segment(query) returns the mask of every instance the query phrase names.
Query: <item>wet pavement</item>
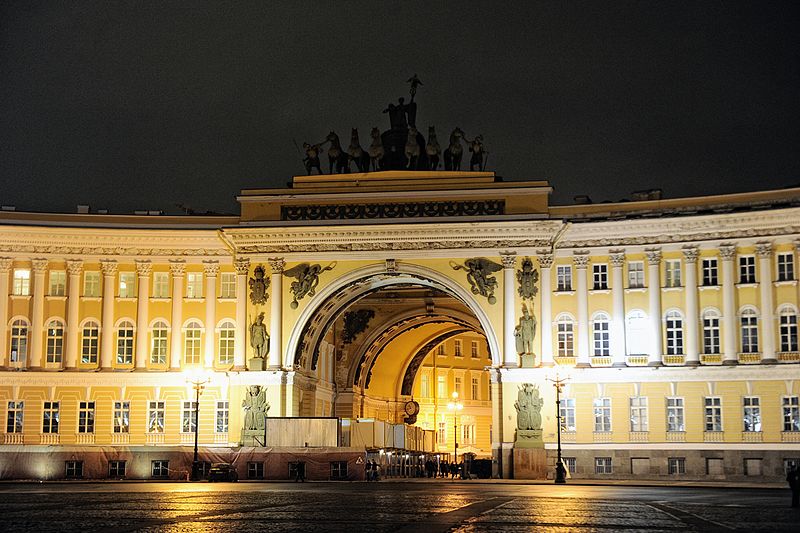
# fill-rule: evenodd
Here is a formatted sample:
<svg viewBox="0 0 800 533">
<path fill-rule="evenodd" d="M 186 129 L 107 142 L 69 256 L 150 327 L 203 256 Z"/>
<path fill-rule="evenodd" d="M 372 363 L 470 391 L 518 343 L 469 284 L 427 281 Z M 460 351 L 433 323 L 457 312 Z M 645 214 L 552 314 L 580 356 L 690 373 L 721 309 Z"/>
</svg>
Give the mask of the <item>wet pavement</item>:
<svg viewBox="0 0 800 533">
<path fill-rule="evenodd" d="M 600 531 L 653 531 L 676 532 L 701 531 L 800 531 L 800 510 L 789 508 L 789 490 L 780 489 L 547 485 L 434 481 L 420 483 L 383 481 L 378 483 L 147 483 L 125 482 L 85 483 L 0 483 L 0 511 L 4 531 L 112 531 L 116 533 L 141 532 L 283 532 L 306 531 L 388 532 L 464 532 L 535 531 L 549 532 Z"/>
</svg>

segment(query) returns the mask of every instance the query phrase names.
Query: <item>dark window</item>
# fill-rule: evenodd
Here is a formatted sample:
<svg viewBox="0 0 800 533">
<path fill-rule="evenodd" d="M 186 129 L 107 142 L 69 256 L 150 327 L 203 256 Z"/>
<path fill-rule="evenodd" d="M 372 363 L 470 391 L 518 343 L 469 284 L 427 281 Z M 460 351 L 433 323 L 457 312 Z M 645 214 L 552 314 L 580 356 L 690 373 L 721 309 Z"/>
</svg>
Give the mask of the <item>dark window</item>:
<svg viewBox="0 0 800 533">
<path fill-rule="evenodd" d="M 330 476 L 332 480 L 339 480 L 347 478 L 347 461 L 334 461 L 330 463 Z"/>
<path fill-rule="evenodd" d="M 83 477 L 83 461 L 69 460 L 71 461 L 65 461 L 65 468 L 66 478 L 71 479 L 78 479 Z"/>
<path fill-rule="evenodd" d="M 126 461 L 122 460 L 113 460 L 109 462 L 109 478 L 124 478 L 126 474 Z"/>
<path fill-rule="evenodd" d="M 247 475 L 248 479 L 264 479 L 264 462 L 247 462 Z"/>
</svg>

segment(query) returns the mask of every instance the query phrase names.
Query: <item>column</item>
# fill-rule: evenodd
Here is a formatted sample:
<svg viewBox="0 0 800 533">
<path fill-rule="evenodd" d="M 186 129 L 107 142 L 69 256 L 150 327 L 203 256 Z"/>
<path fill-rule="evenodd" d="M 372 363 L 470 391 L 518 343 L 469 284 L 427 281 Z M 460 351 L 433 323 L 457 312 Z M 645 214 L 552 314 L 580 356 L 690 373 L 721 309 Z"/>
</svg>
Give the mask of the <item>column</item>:
<svg viewBox="0 0 800 533">
<path fill-rule="evenodd" d="M 47 259 L 33 259 L 32 264 L 34 275 L 34 282 L 33 303 L 30 338 L 30 343 L 31 349 L 29 361 L 29 367 L 34 368 L 41 368 L 43 359 L 44 305 L 44 298 L 46 290 L 46 275 L 48 262 Z"/>
<path fill-rule="evenodd" d="M 247 325 L 246 311 L 247 297 L 246 291 L 247 285 L 247 279 L 250 264 L 249 259 L 243 258 L 239 258 L 234 261 L 234 265 L 236 273 L 236 322 L 234 354 L 234 370 L 241 370 L 245 368 L 246 332 Z"/>
<path fill-rule="evenodd" d="M 589 366 L 589 342 L 591 331 L 588 314 L 588 297 L 587 270 L 589 259 L 588 252 L 577 252 L 573 255 L 573 259 L 576 272 L 577 290 L 577 319 L 578 323 L 577 328 L 577 366 Z"/>
<path fill-rule="evenodd" d="M 80 318 L 79 313 L 81 277 L 83 266 L 83 260 L 67 260 L 67 266 L 68 276 L 67 323 L 66 327 L 65 368 L 69 370 L 73 370 L 77 367 L 79 347 L 79 336 Z"/>
<path fill-rule="evenodd" d="M 508 367 L 518 367 L 520 364 L 516 350 L 516 343 L 514 335 L 514 331 L 516 326 L 515 309 L 514 278 L 516 262 L 516 252 L 506 252 L 501 254 L 501 258 L 503 266 L 503 311 L 504 325 L 503 336 L 504 340 L 503 347 L 503 366 Z"/>
<path fill-rule="evenodd" d="M 690 365 L 699 365 L 699 351 L 698 328 L 699 321 L 698 300 L 697 277 L 697 260 L 699 253 L 698 247 L 684 247 L 683 252 L 686 266 L 685 285 L 684 293 L 685 299 L 685 316 L 684 327 L 686 335 L 685 344 L 685 364 Z"/>
<path fill-rule="evenodd" d="M 118 267 L 117 261 L 112 260 L 101 260 L 101 270 L 103 277 L 102 302 L 102 320 L 100 365 L 101 369 L 111 369 L 114 355 L 114 338 L 115 288 L 116 274 Z"/>
<path fill-rule="evenodd" d="M 10 270 L 13 263 L 13 259 L 8 257 L 0 257 L 0 340 L 3 344 L 0 347 L 0 369 L 6 366 L 10 362 L 6 360 L 8 324 L 9 319 L 8 314 L 8 306 L 10 290 Z"/>
<path fill-rule="evenodd" d="M 762 362 L 774 363 L 777 362 L 775 346 L 775 325 L 773 295 L 772 274 L 772 242 L 760 242 L 756 244 L 756 251 L 759 258 L 759 271 L 761 330 L 762 344 L 761 348 Z"/>
<path fill-rule="evenodd" d="M 551 269 L 554 257 L 552 253 L 546 252 L 544 253 L 538 253 L 538 258 L 540 267 L 541 283 L 540 281 L 541 307 L 540 327 L 542 358 L 542 364 L 553 364 L 552 319 L 552 303 L 551 305 L 552 292 Z"/>
<path fill-rule="evenodd" d="M 204 362 L 205 368 L 214 369 L 214 358 L 216 343 L 216 314 L 215 316 L 217 295 L 216 286 L 217 277 L 219 272 L 219 261 L 203 261 L 206 285 L 205 290 L 205 339 Z"/>
<path fill-rule="evenodd" d="M 649 311 L 651 326 L 651 351 L 648 362 L 649 366 L 658 366 L 662 364 L 662 354 L 663 350 L 662 341 L 661 298 L 660 275 L 660 264 L 662 256 L 660 249 L 650 249 L 645 250 L 648 262 L 648 280 Z"/>
<path fill-rule="evenodd" d="M 492 477 L 501 478 L 507 477 L 504 474 L 510 469 L 510 465 L 504 465 L 504 450 L 503 443 L 504 439 L 502 378 L 500 369 L 493 368 L 489 370 L 491 404 L 492 408 L 492 445 L 493 468 Z"/>
<path fill-rule="evenodd" d="M 137 273 L 137 328 L 136 333 L 135 370 L 145 370 L 147 366 L 149 318 L 149 283 L 152 266 L 151 261 L 140 260 L 135 261 Z"/>
<path fill-rule="evenodd" d="M 182 339 L 182 324 L 183 284 L 185 269 L 185 262 L 181 260 L 174 260 L 170 262 L 170 269 L 172 276 L 172 293 L 171 332 L 170 355 L 170 370 L 177 371 L 181 369 Z"/>
<path fill-rule="evenodd" d="M 270 369 L 277 369 L 282 368 L 282 280 L 285 263 L 284 259 L 280 258 L 269 259 L 270 266 L 272 271 L 271 276 L 271 296 L 269 353 L 268 357 Z"/>
<path fill-rule="evenodd" d="M 722 323 L 723 365 L 734 365 L 738 364 L 736 338 L 737 326 L 735 304 L 735 281 L 734 260 L 736 256 L 736 247 L 731 244 L 722 244 L 719 248 L 720 255 L 722 259 Z"/>
<path fill-rule="evenodd" d="M 613 359 L 614 366 L 624 366 L 626 361 L 625 334 L 624 280 L 623 271 L 625 259 L 624 250 L 610 250 L 609 256 L 612 267 L 612 277 L 611 281 L 612 301 L 611 335 L 611 351 Z"/>
</svg>

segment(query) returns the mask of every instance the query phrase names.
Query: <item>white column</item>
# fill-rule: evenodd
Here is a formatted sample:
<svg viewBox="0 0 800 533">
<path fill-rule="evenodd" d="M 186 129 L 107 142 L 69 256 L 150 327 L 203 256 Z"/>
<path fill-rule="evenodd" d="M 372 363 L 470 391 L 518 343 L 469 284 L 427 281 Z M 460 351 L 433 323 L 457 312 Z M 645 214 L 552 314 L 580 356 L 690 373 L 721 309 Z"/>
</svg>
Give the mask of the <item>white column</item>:
<svg viewBox="0 0 800 533">
<path fill-rule="evenodd" d="M 6 352 L 8 344 L 7 335 L 9 317 L 8 316 L 8 306 L 10 290 L 10 270 L 14 259 L 6 257 L 0 257 L 0 342 L 4 343 L 0 347 L 0 368 L 4 367 L 9 363 L 6 359 Z"/>
<path fill-rule="evenodd" d="M 182 344 L 182 321 L 183 289 L 183 285 L 185 270 L 185 262 L 181 260 L 174 260 L 170 262 L 170 269 L 172 276 L 172 293 L 171 332 L 170 355 L 170 370 L 175 371 L 180 370 L 181 366 Z"/>
<path fill-rule="evenodd" d="M 734 260 L 736 256 L 736 246 L 729 244 L 722 244 L 719 248 L 720 255 L 722 259 L 722 323 L 723 365 L 734 365 L 738 363 L 736 339 L 737 325 L 735 305 L 735 279 Z"/>
<path fill-rule="evenodd" d="M 28 365 L 32 368 L 41 368 L 43 360 L 44 304 L 44 298 L 46 290 L 46 274 L 48 261 L 45 259 L 33 259 L 32 263 L 34 275 L 34 283 L 33 302 L 31 332 L 31 351 Z"/>
<path fill-rule="evenodd" d="M 757 254 L 759 258 L 759 272 L 761 328 L 761 333 L 762 341 L 761 352 L 762 362 L 777 362 L 775 346 L 775 329 L 774 308 L 772 276 L 772 243 L 768 242 L 760 242 L 756 244 Z"/>
<path fill-rule="evenodd" d="M 612 294 L 611 340 L 611 350 L 614 366 L 624 366 L 626 361 L 625 334 L 624 280 L 623 271 L 625 259 L 625 255 L 623 250 L 611 250 L 609 256 L 612 267 L 612 284 L 611 288 Z"/>
<path fill-rule="evenodd" d="M 80 285 L 83 262 L 82 260 L 70 260 L 66 263 L 69 277 L 68 284 L 67 313 L 65 360 L 65 368 L 71 370 L 77 368 L 78 356 L 78 350 L 80 319 L 79 313 L 80 295 Z"/>
<path fill-rule="evenodd" d="M 699 321 L 698 300 L 697 277 L 697 259 L 700 251 L 695 247 L 685 247 L 683 251 L 686 266 L 685 287 L 685 317 L 684 326 L 686 335 L 685 352 L 685 364 L 690 365 L 699 365 L 699 351 L 698 328 Z"/>
<path fill-rule="evenodd" d="M 204 261 L 204 270 L 206 283 L 205 294 L 205 339 L 204 362 L 205 368 L 214 369 L 214 357 L 216 345 L 216 315 L 215 315 L 217 295 L 216 290 L 216 283 L 219 270 L 219 261 Z"/>
<path fill-rule="evenodd" d="M 136 333 L 135 366 L 136 370 L 145 370 L 147 367 L 149 315 L 149 283 L 152 266 L 151 261 L 141 260 L 135 261 L 137 273 L 137 328 Z"/>
<path fill-rule="evenodd" d="M 514 331 L 516 326 L 515 309 L 514 278 L 514 271 L 516 264 L 516 252 L 506 252 L 501 254 L 501 258 L 503 266 L 503 315 L 504 323 L 503 336 L 504 340 L 503 347 L 503 366 L 508 367 L 516 367 L 520 366 L 519 357 L 516 351 L 516 343 L 514 335 Z"/>
<path fill-rule="evenodd" d="M 577 343 L 577 365 L 582 366 L 589 366 L 589 342 L 591 331 L 588 314 L 588 294 L 587 271 L 589 259 L 588 252 L 574 253 L 573 258 L 576 271 L 577 285 L 577 318 L 578 322 Z"/>
<path fill-rule="evenodd" d="M 117 261 L 111 260 L 101 260 L 101 269 L 103 277 L 102 304 L 102 321 L 100 367 L 107 370 L 112 368 L 114 353 L 114 325 L 115 303 L 115 288 L 116 274 L 118 267 Z"/>
<path fill-rule="evenodd" d="M 282 281 L 285 262 L 282 258 L 269 259 L 271 270 L 271 299 L 270 322 L 270 336 L 268 360 L 270 369 L 277 369 L 283 367 L 282 352 Z"/>
<path fill-rule="evenodd" d="M 247 297 L 247 279 L 250 264 L 249 259 L 243 258 L 239 258 L 234 261 L 234 265 L 236 273 L 236 327 L 234 339 L 234 370 L 241 370 L 245 368 L 246 339 L 247 321 L 246 313 Z"/>
<path fill-rule="evenodd" d="M 651 366 L 657 366 L 662 364 L 662 354 L 663 350 L 662 341 L 661 299 L 660 272 L 660 264 L 662 255 L 660 249 L 651 249 L 646 251 L 648 263 L 648 280 L 649 311 L 651 326 L 651 350 L 648 363 Z"/>
<path fill-rule="evenodd" d="M 540 286 L 541 290 L 541 314 L 540 321 L 542 360 L 542 364 L 553 364 L 552 320 L 552 303 L 551 305 L 552 292 L 551 269 L 553 261 L 553 254 L 546 252 L 538 254 L 541 278 Z"/>
</svg>

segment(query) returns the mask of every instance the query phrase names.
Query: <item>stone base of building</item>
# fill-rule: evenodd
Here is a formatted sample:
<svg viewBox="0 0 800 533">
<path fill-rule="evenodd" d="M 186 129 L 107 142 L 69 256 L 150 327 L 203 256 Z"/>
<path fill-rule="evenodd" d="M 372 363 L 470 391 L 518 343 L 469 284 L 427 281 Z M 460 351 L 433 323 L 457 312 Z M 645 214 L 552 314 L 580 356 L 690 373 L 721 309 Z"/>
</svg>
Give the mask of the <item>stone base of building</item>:
<svg viewBox="0 0 800 533">
<path fill-rule="evenodd" d="M 546 479 L 547 475 L 548 462 L 547 453 L 543 448 L 514 448 L 513 461 L 514 479 Z"/>
</svg>

